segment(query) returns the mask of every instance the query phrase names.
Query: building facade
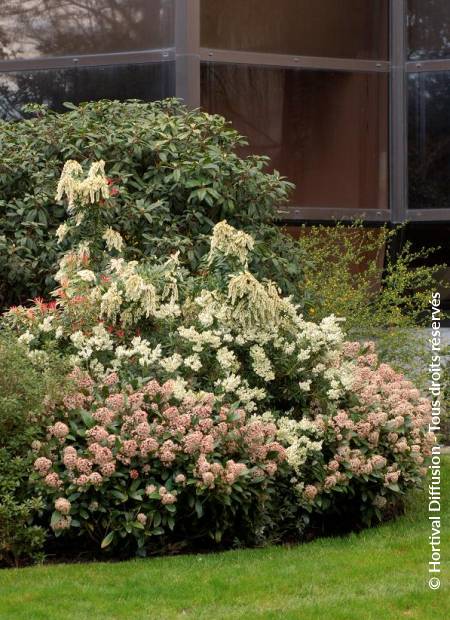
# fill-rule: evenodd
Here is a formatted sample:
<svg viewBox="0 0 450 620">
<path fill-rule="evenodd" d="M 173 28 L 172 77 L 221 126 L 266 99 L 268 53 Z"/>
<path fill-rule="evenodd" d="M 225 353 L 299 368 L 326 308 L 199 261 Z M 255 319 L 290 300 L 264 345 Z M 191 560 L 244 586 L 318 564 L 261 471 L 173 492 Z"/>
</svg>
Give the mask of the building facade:
<svg viewBox="0 0 450 620">
<path fill-rule="evenodd" d="M 146 0 L 3 0 L 0 9 L 0 116 L 12 120 L 20 118 L 23 103 L 42 102 L 61 110 L 65 101 L 77 102 L 102 98 L 154 100 L 170 96 L 182 97 L 188 105 L 224 115 L 249 141 L 248 151 L 270 156 L 273 166 L 297 185 L 290 204 L 280 209 L 281 219 L 293 229 L 301 222 L 329 222 L 335 219 L 361 218 L 370 225 L 408 222 L 400 240 L 411 239 L 415 245 L 443 245 L 435 260 L 447 259 L 450 230 L 450 1 L 442 0 Z"/>
</svg>

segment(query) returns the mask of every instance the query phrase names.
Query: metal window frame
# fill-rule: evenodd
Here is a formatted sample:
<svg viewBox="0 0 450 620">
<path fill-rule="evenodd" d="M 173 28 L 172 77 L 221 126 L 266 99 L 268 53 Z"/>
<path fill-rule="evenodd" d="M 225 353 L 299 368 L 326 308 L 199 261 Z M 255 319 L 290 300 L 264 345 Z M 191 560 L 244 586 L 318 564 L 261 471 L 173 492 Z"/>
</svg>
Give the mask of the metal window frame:
<svg viewBox="0 0 450 620">
<path fill-rule="evenodd" d="M 187 106 L 192 109 L 199 108 L 201 103 L 200 94 L 200 0 L 176 0 L 175 10 L 176 86 L 176 96 L 184 101 Z"/>
<path fill-rule="evenodd" d="M 309 221 L 346 221 L 362 220 L 366 222 L 375 222 L 390 223 L 390 213 L 389 209 L 360 209 L 348 208 L 322 207 L 308 207 L 284 206 L 277 209 L 277 215 L 280 221 L 287 224 L 293 225 Z"/>
<path fill-rule="evenodd" d="M 435 221 L 450 220 L 450 209 L 408 209 L 408 194 L 407 161 L 408 157 L 407 114 L 407 73 L 422 71 L 450 71 L 450 59 L 407 61 L 407 0 L 390 0 L 390 15 L 389 36 L 390 60 L 368 60 L 324 57 L 314 57 L 244 51 L 202 48 L 200 38 L 200 0 L 176 0 L 176 18 L 177 74 L 177 96 L 185 100 L 188 107 L 196 108 L 201 106 L 200 77 L 200 64 L 209 62 L 306 69 L 360 72 L 380 72 L 389 74 L 389 209 L 350 209 L 303 207 L 291 205 L 277 209 L 281 221 L 292 223 L 304 221 L 329 221 L 335 219 L 363 219 L 368 222 L 386 222 L 399 223 L 409 221 Z"/>
<path fill-rule="evenodd" d="M 204 48 L 200 48 L 200 58 L 202 62 L 207 62 L 237 64 L 244 64 L 258 66 L 270 66 L 284 68 L 296 68 L 341 71 L 362 72 L 389 72 L 390 62 L 387 61 L 322 57 L 304 56 L 295 56 L 282 54 L 229 50 Z"/>
<path fill-rule="evenodd" d="M 50 69 L 60 69 L 78 67 L 122 65 L 127 64 L 135 64 L 158 63 L 175 60 L 175 48 L 164 48 L 162 49 L 153 49 L 138 51 L 98 54 L 86 54 L 77 56 L 73 55 L 50 57 L 39 57 L 27 59 L 22 59 L 6 60 L 0 61 L 0 73 L 41 70 Z"/>
<path fill-rule="evenodd" d="M 448 59 L 438 59 L 422 60 L 412 61 L 410 60 L 406 62 L 406 72 L 409 73 L 431 72 L 446 71 L 450 71 L 450 58 Z"/>
<path fill-rule="evenodd" d="M 390 53 L 391 61 L 390 84 L 390 119 L 389 123 L 390 135 L 390 155 L 389 174 L 391 222 L 400 223 L 406 221 L 406 215 L 408 200 L 407 173 L 407 97 L 406 78 L 404 67 L 406 58 L 407 40 L 406 20 L 407 12 L 407 0 L 391 0 L 390 19 Z"/>
</svg>

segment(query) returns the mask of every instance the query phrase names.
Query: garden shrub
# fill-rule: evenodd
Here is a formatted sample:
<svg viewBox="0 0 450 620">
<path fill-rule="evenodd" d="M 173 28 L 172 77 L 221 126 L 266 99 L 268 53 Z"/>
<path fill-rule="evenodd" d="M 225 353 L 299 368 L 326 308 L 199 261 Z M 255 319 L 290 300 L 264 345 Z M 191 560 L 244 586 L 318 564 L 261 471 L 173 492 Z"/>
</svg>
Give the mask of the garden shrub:
<svg viewBox="0 0 450 620">
<path fill-rule="evenodd" d="M 247 419 L 244 410 L 215 401 L 212 394 L 192 394 L 182 399 L 176 397 L 176 387 L 170 380 L 161 385 L 155 380 L 139 381 L 139 388 L 121 384 L 117 373 L 112 373 L 95 382 L 88 374 L 77 370 L 74 375 L 80 391 L 67 398 L 59 421 L 49 427 L 49 439 L 44 450 L 48 457 L 40 456 L 35 463 L 54 508 L 51 524 L 56 533 L 69 529 L 87 535 L 104 548 L 108 547 L 122 554 L 130 547 L 144 554 L 150 538 L 156 539 L 158 547 L 169 534 L 171 540 L 200 542 L 211 538 L 217 543 L 239 539 L 243 543 L 253 540 L 266 504 L 276 491 L 273 480 L 278 465 L 284 458 L 284 448 L 275 440 L 276 425 Z"/>
<path fill-rule="evenodd" d="M 101 101 L 75 106 L 67 103 L 67 113 L 59 114 L 37 105 L 30 106 L 33 116 L 27 120 L 12 123 L 0 122 L 0 306 L 22 303 L 37 295 L 47 295 L 55 286 L 53 275 L 59 256 L 55 232 L 65 219 L 63 203 L 55 198 L 55 185 L 66 159 L 74 159 L 85 168 L 90 161 L 103 159 L 107 165 L 111 192 L 107 212 L 102 215 L 124 237 L 126 258 L 139 260 L 146 256 L 163 257 L 178 249 L 187 267 L 192 273 L 198 269 L 201 258 L 208 248 L 207 237 L 216 223 L 226 218 L 231 224 L 252 233 L 257 243 L 252 259 L 254 268 L 261 276 L 275 279 L 284 291 L 300 296 L 304 257 L 300 248 L 274 225 L 274 207 L 285 202 L 292 185 L 277 174 L 265 172 L 267 158 L 255 156 L 240 159 L 235 151 L 245 141 L 222 117 L 198 111 L 189 111 L 177 100 L 169 99 L 154 103 Z M 63 249 L 77 241 L 76 227 Z"/>
<path fill-rule="evenodd" d="M 45 506 L 39 493 L 33 488 L 28 486 L 28 480 L 36 456 L 31 447 L 38 449 L 49 420 L 48 410 L 57 398 L 57 393 L 61 388 L 61 382 L 54 374 L 55 369 L 50 367 L 43 369 L 35 366 L 27 354 L 27 349 L 9 334 L 4 333 L 0 335 L 0 564 L 17 564 L 22 561 L 39 560 L 42 556 L 42 548 L 45 537 L 45 529 L 36 523 Z"/>
<path fill-rule="evenodd" d="M 305 320 L 292 298 L 283 295 L 276 283 L 251 273 L 251 257 L 256 244 L 252 236 L 221 221 L 214 227 L 208 254 L 202 259 L 198 275 L 185 269 L 177 252 L 166 259 L 127 260 L 126 241 L 109 221 L 109 187 L 101 162 L 94 163 L 86 177 L 74 162 L 67 162 L 57 190 L 68 197 L 70 214 L 64 230 L 76 227 L 80 244 L 64 255 L 58 274 L 57 305 L 13 308 L 3 320 L 29 348 L 29 355 L 45 358 L 55 347 L 71 361 L 80 389 L 54 412 L 53 421 L 35 462 L 37 486 L 53 507 L 52 528 L 61 535 L 90 534 L 100 545 L 145 552 L 159 545 L 196 537 L 250 542 L 249 530 L 256 531 L 258 541 L 276 538 L 278 533 L 301 537 L 309 519 L 345 513 L 352 505 L 354 525 L 384 518 L 400 505 L 407 490 L 421 484 L 434 435 L 427 433 L 430 405 L 410 381 L 377 358 L 373 343 L 346 342 L 339 319 L 330 314 L 317 323 Z"/>
</svg>

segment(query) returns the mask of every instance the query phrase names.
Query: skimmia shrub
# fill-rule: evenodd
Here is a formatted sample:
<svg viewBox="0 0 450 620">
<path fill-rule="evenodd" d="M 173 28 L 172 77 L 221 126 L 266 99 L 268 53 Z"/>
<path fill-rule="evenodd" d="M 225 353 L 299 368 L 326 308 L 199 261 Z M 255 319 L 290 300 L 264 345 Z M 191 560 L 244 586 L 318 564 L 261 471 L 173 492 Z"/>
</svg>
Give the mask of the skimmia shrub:
<svg viewBox="0 0 450 620">
<path fill-rule="evenodd" d="M 63 257 L 57 275 L 56 302 L 10 309 L 4 319 L 35 361 L 44 359 L 55 347 L 68 358 L 81 382 L 79 394 L 69 398 L 56 414 L 36 463 L 36 483 L 53 505 L 52 528 L 61 534 L 86 533 L 103 545 L 134 545 L 143 553 L 158 535 L 170 540 L 199 536 L 250 541 L 248 530 L 258 531 L 258 540 L 295 527 L 301 536 L 309 515 L 344 513 L 351 507 L 355 522 L 369 522 L 393 511 L 407 489 L 417 486 L 425 473 L 424 462 L 433 439 L 426 429 L 431 406 L 408 380 L 377 359 L 373 344 L 346 343 L 339 320 L 331 314 L 317 324 L 304 319 L 298 306 L 272 281 L 259 278 L 251 269 L 255 240 L 245 231 L 237 230 L 224 220 L 215 226 L 198 276 L 187 271 L 178 252 L 162 260 L 131 261 L 126 258 L 126 241 L 104 216 L 110 196 L 101 161 L 86 175 L 75 165 L 67 163 L 57 191 L 68 197 L 70 216 L 59 235 L 76 226 L 80 244 Z"/>
<path fill-rule="evenodd" d="M 238 537 L 243 541 L 254 536 L 259 523 L 257 518 L 274 492 L 274 476 L 285 457 L 285 450 L 276 440 L 276 425 L 247 417 L 244 410 L 217 402 L 212 394 L 191 394 L 180 399 L 175 396 L 172 380 L 160 385 L 155 379 L 139 381 L 140 387 L 122 384 L 116 372 L 96 381 L 78 369 L 72 375 L 80 390 L 66 398 L 59 420 L 48 428 L 49 435 L 43 452 L 36 460 L 34 466 L 54 507 L 51 526 L 57 534 L 67 530 L 86 534 L 103 547 L 117 547 L 121 553 L 129 546 L 143 552 L 148 544 L 171 536 L 182 540 L 183 536 L 199 540 L 210 537 L 217 542 Z"/>
</svg>

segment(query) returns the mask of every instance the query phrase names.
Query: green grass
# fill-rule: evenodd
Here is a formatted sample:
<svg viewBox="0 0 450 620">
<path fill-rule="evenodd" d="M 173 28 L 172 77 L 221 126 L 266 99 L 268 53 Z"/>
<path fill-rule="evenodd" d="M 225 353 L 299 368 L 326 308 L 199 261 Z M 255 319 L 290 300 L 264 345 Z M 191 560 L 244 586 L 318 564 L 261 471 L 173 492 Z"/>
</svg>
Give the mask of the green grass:
<svg viewBox="0 0 450 620">
<path fill-rule="evenodd" d="M 450 527 L 450 460 L 447 456 L 443 468 L 443 512 L 442 516 L 443 568 L 440 591 L 433 591 L 428 588 L 429 531 L 426 495 L 420 494 L 414 498 L 406 516 L 394 522 L 344 538 L 322 539 L 299 547 L 235 551 L 213 555 L 169 557 L 125 562 L 59 565 L 0 571 L 0 618 L 18 620 L 90 619 L 95 620 L 148 620 L 180 618 L 219 620 L 250 619 L 353 620 L 450 619 L 450 596 L 448 559 Z"/>
</svg>

